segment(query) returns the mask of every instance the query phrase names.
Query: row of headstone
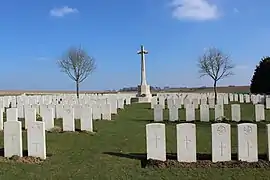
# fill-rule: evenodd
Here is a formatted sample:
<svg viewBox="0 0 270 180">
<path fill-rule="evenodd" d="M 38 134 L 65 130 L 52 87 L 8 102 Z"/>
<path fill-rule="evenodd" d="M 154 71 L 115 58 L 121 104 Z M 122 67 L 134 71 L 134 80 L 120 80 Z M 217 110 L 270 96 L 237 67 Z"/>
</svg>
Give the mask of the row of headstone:
<svg viewBox="0 0 270 180">
<path fill-rule="evenodd" d="M 231 120 L 234 121 L 239 122 L 241 119 L 241 111 L 240 104 L 232 104 L 231 107 Z M 200 121 L 205 122 L 209 122 L 210 118 L 209 111 L 209 105 L 203 104 L 204 105 L 200 105 Z M 265 116 L 264 105 L 262 104 L 256 104 L 255 107 L 255 121 L 260 121 L 265 120 Z M 194 105 L 190 104 L 188 105 L 187 105 L 185 109 L 186 113 L 186 117 L 182 120 L 191 121 L 192 121 L 196 120 L 195 115 L 195 109 Z M 156 122 L 160 122 L 164 120 L 163 115 L 163 106 L 158 104 L 154 106 L 154 121 Z M 169 121 L 176 121 L 180 120 L 179 115 L 179 108 L 176 106 L 174 106 L 169 109 Z M 215 120 L 217 120 L 223 117 L 224 117 L 224 106 L 220 104 L 216 104 L 215 107 Z"/>
<path fill-rule="evenodd" d="M 238 136 L 238 161 L 254 162 L 258 161 L 258 153 L 257 130 L 257 125 L 250 123 L 237 124 Z M 185 123 L 176 125 L 177 145 L 177 160 L 180 162 L 197 162 L 196 155 L 197 152 L 196 147 L 196 125 L 191 123 Z M 212 162 L 231 161 L 231 129 L 230 124 L 224 123 L 216 123 L 211 125 L 212 129 Z M 166 161 L 166 140 L 165 125 L 160 123 L 152 123 L 146 125 L 146 131 L 147 153 L 147 159 L 151 159 L 155 160 Z M 267 132 L 268 140 L 270 137 L 270 126 L 268 123 L 267 128 Z M 270 149 L 270 143 L 268 143 L 268 154 Z"/>
<path fill-rule="evenodd" d="M 152 108 L 157 104 L 161 104 L 165 109 L 165 101 L 167 101 L 167 107 L 170 108 L 170 107 L 175 105 L 180 108 L 184 105 L 184 107 L 188 104 L 194 104 L 195 108 L 197 109 L 199 104 L 208 104 L 210 108 L 214 108 L 216 103 L 215 104 L 214 94 L 212 93 L 158 93 L 157 96 L 152 98 L 151 104 L 151 108 Z M 224 93 L 218 93 L 217 100 L 217 104 L 228 104 L 231 102 L 247 103 L 251 103 L 251 101 L 254 105 L 260 103 L 260 104 L 264 103 L 265 100 L 265 96 L 261 95 L 238 94 L 228 93 L 230 94 Z M 270 107 L 270 105 L 266 107 Z"/>
<path fill-rule="evenodd" d="M 74 110 L 75 109 L 72 108 L 68 109 L 64 109 L 62 110 L 63 122 L 63 131 L 75 131 L 75 125 Z M 90 108 L 84 107 L 81 114 L 80 119 L 81 130 L 84 131 L 88 131 L 92 132 L 93 130 L 92 115 L 92 109 Z M 49 131 L 50 130 L 55 127 L 54 126 L 53 109 L 48 108 L 44 108 L 41 112 L 42 121 L 43 121 L 45 125 L 45 129 Z M 32 122 L 37 122 L 36 114 L 36 110 L 33 108 L 28 108 L 27 107 L 24 121 L 24 125 L 25 129 L 28 129 Z M 18 112 L 17 108 L 11 108 L 7 109 L 6 117 L 6 121 L 9 122 L 17 121 L 19 120 L 18 116 Z M 3 124 L 3 113 L 1 113 L 2 117 L 0 120 L 0 124 Z M 106 117 L 109 119 L 110 117 L 111 116 Z"/>
</svg>

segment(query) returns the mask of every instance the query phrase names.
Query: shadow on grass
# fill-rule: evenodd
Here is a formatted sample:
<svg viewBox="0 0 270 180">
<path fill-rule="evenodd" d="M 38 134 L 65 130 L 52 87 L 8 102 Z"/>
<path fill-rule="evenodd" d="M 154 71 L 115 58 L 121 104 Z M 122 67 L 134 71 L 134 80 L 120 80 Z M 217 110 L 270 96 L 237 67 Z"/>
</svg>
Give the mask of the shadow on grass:
<svg viewBox="0 0 270 180">
<path fill-rule="evenodd" d="M 147 163 L 147 155 L 144 153 L 128 153 L 110 152 L 103 152 L 103 154 L 125 158 L 139 160 L 141 161 L 141 167 L 144 168 L 146 167 Z M 207 153 L 197 153 L 196 156 L 198 161 L 212 161 L 212 155 Z M 177 154 L 175 153 L 167 153 L 166 156 L 167 160 L 173 160 L 177 161 Z M 268 157 L 267 154 L 259 154 L 258 157 L 259 161 L 260 160 L 268 161 Z M 232 153 L 231 156 L 231 160 L 234 161 L 238 161 L 238 157 L 237 153 Z"/>
</svg>

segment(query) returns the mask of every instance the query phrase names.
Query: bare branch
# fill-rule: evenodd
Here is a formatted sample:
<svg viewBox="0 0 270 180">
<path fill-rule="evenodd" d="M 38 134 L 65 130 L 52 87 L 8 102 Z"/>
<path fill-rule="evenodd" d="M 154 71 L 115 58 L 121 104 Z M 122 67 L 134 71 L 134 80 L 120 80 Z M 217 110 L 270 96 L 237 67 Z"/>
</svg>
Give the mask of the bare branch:
<svg viewBox="0 0 270 180">
<path fill-rule="evenodd" d="M 227 55 L 223 54 L 223 52 L 216 48 L 209 48 L 199 59 L 198 64 L 200 77 L 205 76 L 209 76 L 216 82 L 226 77 L 233 75 L 232 69 L 234 68 L 234 64 L 233 66 L 230 61 L 230 57 Z"/>
<path fill-rule="evenodd" d="M 78 83 L 84 82 L 83 81 L 96 69 L 95 60 L 87 54 L 87 52 L 80 47 L 78 48 L 70 48 L 62 58 L 62 59 L 58 61 L 58 65 L 62 72 L 66 73 L 70 78 Z"/>
</svg>

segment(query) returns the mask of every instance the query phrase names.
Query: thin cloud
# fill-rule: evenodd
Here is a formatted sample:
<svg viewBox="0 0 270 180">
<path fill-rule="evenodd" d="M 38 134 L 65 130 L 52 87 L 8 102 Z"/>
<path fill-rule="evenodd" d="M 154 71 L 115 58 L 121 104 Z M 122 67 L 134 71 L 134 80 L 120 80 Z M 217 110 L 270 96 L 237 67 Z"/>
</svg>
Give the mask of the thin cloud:
<svg viewBox="0 0 270 180">
<path fill-rule="evenodd" d="M 233 11 L 235 13 L 239 13 L 239 10 L 236 8 L 234 8 Z"/>
<path fill-rule="evenodd" d="M 58 8 L 54 8 L 50 10 L 50 15 L 56 17 L 64 17 L 64 16 L 69 14 L 78 13 L 79 11 L 75 8 L 71 8 L 67 6 L 63 6 L 65 7 Z"/>
<path fill-rule="evenodd" d="M 220 16 L 219 10 L 217 6 L 218 5 L 212 4 L 207 0 L 172 0 L 171 3 L 173 9 L 172 13 L 173 17 L 180 20 L 185 19 L 201 21 L 217 19 L 220 17 Z"/>
</svg>

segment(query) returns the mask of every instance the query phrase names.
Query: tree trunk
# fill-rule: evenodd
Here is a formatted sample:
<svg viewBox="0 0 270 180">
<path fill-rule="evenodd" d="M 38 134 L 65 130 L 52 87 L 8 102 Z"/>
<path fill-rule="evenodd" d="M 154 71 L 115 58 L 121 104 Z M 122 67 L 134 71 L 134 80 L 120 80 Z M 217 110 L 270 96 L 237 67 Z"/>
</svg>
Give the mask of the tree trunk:
<svg viewBox="0 0 270 180">
<path fill-rule="evenodd" d="M 76 81 L 76 89 L 77 99 L 79 99 L 79 81 Z"/>
<path fill-rule="evenodd" d="M 214 80 L 214 94 L 215 98 L 214 96 L 215 102 L 216 105 L 217 103 L 217 89 L 216 84 L 217 86 L 217 82 L 218 81 Z"/>
</svg>

